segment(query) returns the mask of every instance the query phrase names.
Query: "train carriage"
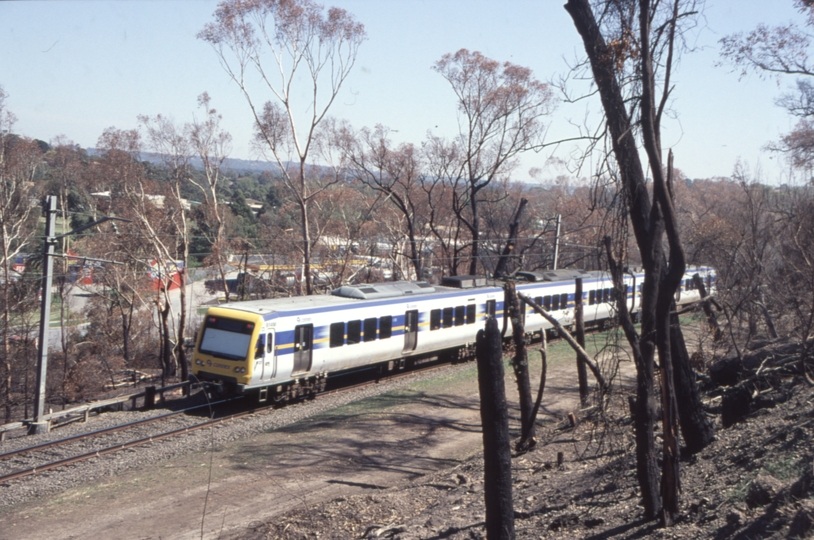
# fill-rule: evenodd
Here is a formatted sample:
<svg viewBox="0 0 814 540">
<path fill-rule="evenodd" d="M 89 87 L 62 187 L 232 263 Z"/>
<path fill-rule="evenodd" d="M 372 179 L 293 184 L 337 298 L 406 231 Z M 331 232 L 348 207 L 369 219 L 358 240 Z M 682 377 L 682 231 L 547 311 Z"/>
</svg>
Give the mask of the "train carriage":
<svg viewBox="0 0 814 540">
<path fill-rule="evenodd" d="M 503 284 L 472 276 L 444 278 L 440 286 L 421 282 L 394 282 L 343 286 L 326 295 L 235 302 L 209 308 L 198 336 L 194 356 L 193 375 L 197 380 L 218 383 L 229 393 L 256 393 L 262 402 L 270 397 L 281 400 L 317 393 L 324 388 L 328 375 L 373 365 L 391 370 L 432 357 L 465 358 L 473 355 L 476 336 L 488 316 L 496 317 L 500 325 L 504 325 Z M 582 278 L 585 324 L 599 324 L 613 317 L 615 308 L 614 288 L 608 273 L 567 270 L 541 273 L 518 273 L 517 290 L 532 298 L 566 327 L 574 322 L 575 278 Z M 689 269 L 676 296 L 682 304 L 700 298 L 690 276 L 699 272 L 712 290 L 715 272 L 708 268 Z M 628 309 L 634 314 L 638 311 L 643 273 L 630 272 L 626 277 Z M 552 325 L 528 307 L 523 311 L 526 332 L 532 334 L 548 330 Z M 511 335 L 511 325 L 505 324 L 507 337 Z"/>
</svg>

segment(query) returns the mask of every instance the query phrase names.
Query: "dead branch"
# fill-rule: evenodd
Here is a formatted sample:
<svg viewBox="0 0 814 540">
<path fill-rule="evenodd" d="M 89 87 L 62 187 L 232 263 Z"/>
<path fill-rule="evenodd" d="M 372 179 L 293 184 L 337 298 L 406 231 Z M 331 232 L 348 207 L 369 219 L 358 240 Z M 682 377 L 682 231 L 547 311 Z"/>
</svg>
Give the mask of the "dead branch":
<svg viewBox="0 0 814 540">
<path fill-rule="evenodd" d="M 560 334 L 569 344 L 590 369 L 601 389 L 603 394 L 608 390 L 608 386 L 597 365 L 584 349 L 579 345 L 574 337 L 553 317 L 543 308 L 532 299 L 521 293 L 517 294 L 523 302 L 530 306 L 556 328 Z"/>
</svg>

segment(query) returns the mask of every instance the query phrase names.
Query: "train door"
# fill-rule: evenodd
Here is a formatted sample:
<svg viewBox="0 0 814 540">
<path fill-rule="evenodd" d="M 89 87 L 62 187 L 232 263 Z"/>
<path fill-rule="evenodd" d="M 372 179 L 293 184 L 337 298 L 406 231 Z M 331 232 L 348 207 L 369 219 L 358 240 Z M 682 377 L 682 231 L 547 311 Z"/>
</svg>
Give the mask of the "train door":
<svg viewBox="0 0 814 540">
<path fill-rule="evenodd" d="M 292 374 L 308 372 L 311 368 L 312 358 L 313 334 L 313 324 L 297 325 L 294 331 L 294 357 Z"/>
<path fill-rule="evenodd" d="M 496 300 L 492 299 L 486 300 L 485 312 L 486 318 L 491 317 L 496 317 Z"/>
<path fill-rule="evenodd" d="M 418 321 L 418 310 L 410 310 L 405 313 L 404 332 L 404 338 L 405 336 L 403 352 L 405 354 L 414 351 L 417 345 Z"/>
<path fill-rule="evenodd" d="M 276 374 L 276 368 L 277 360 L 275 348 L 275 339 L 274 332 L 272 331 L 265 334 L 265 354 L 262 369 L 261 379 L 266 380 L 273 379 Z"/>
</svg>

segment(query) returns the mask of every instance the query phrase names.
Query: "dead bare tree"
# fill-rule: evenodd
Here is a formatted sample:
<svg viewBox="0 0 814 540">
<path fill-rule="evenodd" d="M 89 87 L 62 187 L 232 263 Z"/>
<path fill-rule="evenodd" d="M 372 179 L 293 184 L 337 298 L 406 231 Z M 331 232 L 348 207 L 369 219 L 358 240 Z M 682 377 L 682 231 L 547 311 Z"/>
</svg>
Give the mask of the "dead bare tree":
<svg viewBox="0 0 814 540">
<path fill-rule="evenodd" d="M 512 498 L 511 453 L 508 429 L 508 406 L 506 401 L 503 369 L 501 332 L 494 316 L 486 320 L 485 329 L 478 332 L 476 344 L 477 348 L 478 379 L 484 450 L 484 489 L 486 513 L 486 527 L 488 539 L 510 540 L 514 538 L 514 515 Z"/>
<path fill-rule="evenodd" d="M 621 321 L 637 361 L 637 409 L 635 417 L 637 444 L 637 468 L 646 516 L 651 519 L 659 515 L 664 525 L 670 525 L 678 508 L 678 421 L 672 369 L 670 306 L 685 269 L 685 256 L 679 236 L 670 188 L 672 161 L 664 166 L 660 139 L 660 124 L 670 93 L 679 23 L 692 19 L 695 3 L 678 0 L 665 4 L 641 0 L 637 2 L 601 3 L 606 10 L 601 29 L 589 0 L 569 0 L 565 6 L 583 40 L 592 74 L 602 103 L 630 219 L 645 271 L 641 302 L 642 322 L 641 334 L 636 334 L 631 321 Z M 661 491 L 658 484 L 654 433 L 654 355 L 657 348 L 661 365 L 663 426 L 662 471 Z M 637 132 L 647 156 L 653 185 L 651 198 L 638 152 Z M 622 73 L 629 75 L 641 92 L 628 100 L 624 99 Z M 657 78 L 655 65 L 661 69 Z M 664 237 L 669 251 L 665 252 Z M 629 65 L 631 71 L 622 71 Z"/>
<path fill-rule="evenodd" d="M 508 306 L 508 311 L 512 327 L 512 339 L 514 346 L 514 355 L 511 362 L 518 389 L 521 418 L 521 435 L 515 447 L 518 452 L 524 452 L 536 446 L 534 423 L 536 419 L 531 415 L 534 408 L 531 390 L 528 358 L 524 320 L 521 310 L 525 310 L 525 306 L 518 299 L 514 281 L 507 281 L 504 285 L 504 305 Z"/>
</svg>

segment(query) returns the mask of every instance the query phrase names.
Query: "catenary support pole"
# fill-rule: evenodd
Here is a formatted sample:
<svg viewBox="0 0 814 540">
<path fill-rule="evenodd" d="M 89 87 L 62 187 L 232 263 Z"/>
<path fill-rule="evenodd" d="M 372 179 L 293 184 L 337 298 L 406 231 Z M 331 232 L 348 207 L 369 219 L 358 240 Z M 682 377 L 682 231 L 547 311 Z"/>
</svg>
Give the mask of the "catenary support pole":
<svg viewBox="0 0 814 540">
<path fill-rule="evenodd" d="M 54 242 L 57 209 L 56 208 L 57 200 L 56 196 L 46 196 L 43 209 L 46 221 L 45 237 L 43 247 L 41 305 L 41 312 L 39 333 L 37 375 L 34 415 L 34 421 L 29 428 L 29 433 L 48 433 L 50 426 L 50 421 L 42 419 L 45 413 L 46 379 L 48 355 L 52 283 L 53 277 L 53 264 Z"/>
<path fill-rule="evenodd" d="M 559 249 L 561 229 L 561 214 L 557 214 L 556 223 L 555 238 L 554 249 L 553 266 L 553 270 L 558 270 Z"/>
</svg>

